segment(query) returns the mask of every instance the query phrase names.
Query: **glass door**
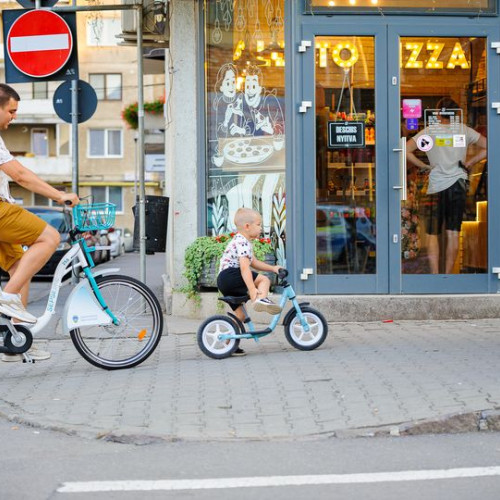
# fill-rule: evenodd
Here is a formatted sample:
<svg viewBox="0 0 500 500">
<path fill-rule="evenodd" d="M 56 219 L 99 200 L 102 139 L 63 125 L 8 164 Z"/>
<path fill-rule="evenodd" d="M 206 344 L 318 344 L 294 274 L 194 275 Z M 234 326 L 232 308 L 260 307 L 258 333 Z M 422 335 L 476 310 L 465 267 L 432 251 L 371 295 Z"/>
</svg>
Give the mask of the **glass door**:
<svg viewBox="0 0 500 500">
<path fill-rule="evenodd" d="M 302 137 L 304 268 L 301 273 L 305 293 L 478 293 L 498 290 L 498 278 L 490 272 L 492 266 L 500 266 L 493 257 L 500 245 L 500 232 L 488 230 L 499 225 L 492 218 L 500 209 L 488 191 L 488 183 L 500 182 L 499 174 L 488 166 L 488 159 L 499 156 L 498 146 L 487 139 L 500 133 L 498 116 L 491 108 L 489 96 L 498 95 L 498 81 L 489 77 L 498 74 L 498 55 L 489 47 L 498 37 L 498 28 L 477 24 L 473 26 L 431 21 L 425 26 L 327 25 L 303 26 L 303 39 L 311 42 L 311 49 L 306 48 L 302 63 L 302 101 L 299 111 L 304 113 L 298 130 Z"/>
<path fill-rule="evenodd" d="M 488 145 L 488 138 L 491 134 L 488 100 L 491 90 L 488 76 L 497 56 L 488 47 L 488 33 L 481 28 L 475 33 L 455 25 L 452 29 L 434 29 L 415 37 L 415 28 L 398 28 L 389 32 L 389 54 L 398 53 L 399 68 L 390 63 L 390 74 L 396 84 L 389 87 L 389 102 L 392 109 L 389 120 L 389 137 L 392 191 L 388 205 L 393 208 L 390 218 L 392 249 L 390 280 L 392 293 L 457 293 L 486 292 L 490 289 L 488 211 L 488 159 L 495 152 Z"/>
<path fill-rule="evenodd" d="M 307 195 L 306 211 L 310 211 L 305 227 L 306 241 L 310 248 L 309 258 L 311 277 L 306 273 L 306 287 L 313 293 L 371 293 L 388 291 L 387 262 L 387 210 L 383 210 L 386 189 L 378 183 L 387 177 L 386 147 L 379 148 L 379 141 L 385 141 L 384 125 L 386 121 L 386 73 L 383 69 L 386 45 L 385 28 L 377 31 L 369 28 L 364 33 L 355 27 L 336 27 L 329 32 L 324 26 L 321 32 L 312 33 L 306 37 L 312 41 L 312 52 L 305 57 L 305 75 L 309 80 L 305 86 L 313 97 L 312 110 L 304 116 L 304 148 L 306 157 L 305 188 Z"/>
</svg>

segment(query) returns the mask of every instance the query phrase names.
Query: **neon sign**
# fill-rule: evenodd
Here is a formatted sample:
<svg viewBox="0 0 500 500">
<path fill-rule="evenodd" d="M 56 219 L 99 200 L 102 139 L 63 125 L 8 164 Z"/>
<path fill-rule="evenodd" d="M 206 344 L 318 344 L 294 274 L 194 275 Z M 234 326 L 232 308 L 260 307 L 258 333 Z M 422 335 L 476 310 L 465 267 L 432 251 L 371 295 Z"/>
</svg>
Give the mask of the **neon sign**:
<svg viewBox="0 0 500 500">
<path fill-rule="evenodd" d="M 470 64 L 460 43 L 456 42 L 453 47 L 452 51 L 447 60 L 440 60 L 445 46 L 445 42 L 405 42 L 404 49 L 410 52 L 407 61 L 403 64 L 403 43 L 401 46 L 401 67 L 408 69 L 454 69 L 458 67 L 461 69 L 470 69 Z M 321 42 L 316 45 L 316 49 L 318 52 L 318 58 L 317 63 L 319 67 L 326 68 L 328 63 L 328 52 L 330 52 L 333 62 L 340 67 L 347 70 L 356 64 L 359 58 L 359 51 L 355 44 L 348 41 L 341 41 L 332 46 L 327 42 Z M 423 55 L 430 53 L 428 59 Z"/>
<path fill-rule="evenodd" d="M 424 68 L 424 61 L 419 59 L 425 42 L 407 42 L 405 45 L 405 49 L 411 52 L 409 57 L 404 66 L 407 69 L 420 69 Z M 426 42 L 426 51 L 432 53 L 425 64 L 425 69 L 443 69 L 444 65 L 444 62 L 438 60 L 444 48 L 445 44 L 441 42 Z M 446 69 L 453 69 L 458 66 L 462 69 L 469 69 L 470 65 L 466 58 L 464 51 L 460 43 L 456 42 L 446 65 Z"/>
</svg>

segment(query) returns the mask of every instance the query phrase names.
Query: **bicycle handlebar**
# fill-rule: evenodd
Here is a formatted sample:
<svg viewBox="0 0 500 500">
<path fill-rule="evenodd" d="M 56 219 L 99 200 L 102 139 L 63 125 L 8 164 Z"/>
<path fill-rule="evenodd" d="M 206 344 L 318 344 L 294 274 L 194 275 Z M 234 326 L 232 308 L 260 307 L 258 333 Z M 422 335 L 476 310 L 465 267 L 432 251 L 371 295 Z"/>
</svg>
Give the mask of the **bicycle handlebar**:
<svg viewBox="0 0 500 500">
<path fill-rule="evenodd" d="M 287 269 L 283 268 L 280 268 L 278 272 L 278 278 L 281 280 L 287 277 L 289 273 Z"/>
</svg>

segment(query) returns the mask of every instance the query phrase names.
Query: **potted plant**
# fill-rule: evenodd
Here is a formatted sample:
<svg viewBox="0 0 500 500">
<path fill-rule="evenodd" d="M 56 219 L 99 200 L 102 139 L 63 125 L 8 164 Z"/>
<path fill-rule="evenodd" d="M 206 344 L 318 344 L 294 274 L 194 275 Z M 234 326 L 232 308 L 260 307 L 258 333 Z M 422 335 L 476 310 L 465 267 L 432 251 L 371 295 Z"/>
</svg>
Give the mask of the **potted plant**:
<svg viewBox="0 0 500 500">
<path fill-rule="evenodd" d="M 121 118 L 128 124 L 129 128 L 134 129 L 138 129 L 138 103 L 136 102 L 129 105 L 122 110 Z M 149 113 L 156 116 L 162 116 L 164 109 L 164 102 L 163 98 L 158 98 L 153 101 L 144 103 L 144 110 L 146 114 Z"/>
<path fill-rule="evenodd" d="M 198 299 L 198 292 L 201 287 L 210 288 L 216 288 L 216 282 L 218 271 L 219 263 L 223 253 L 229 241 L 234 237 L 235 233 L 231 233 L 214 236 L 208 236 L 198 237 L 192 244 L 188 246 L 185 252 L 184 267 L 184 275 L 188 282 L 182 291 L 190 298 Z M 254 255 L 257 259 L 273 265 L 275 264 L 275 258 L 274 251 L 269 238 L 258 238 L 253 241 L 253 247 Z"/>
</svg>

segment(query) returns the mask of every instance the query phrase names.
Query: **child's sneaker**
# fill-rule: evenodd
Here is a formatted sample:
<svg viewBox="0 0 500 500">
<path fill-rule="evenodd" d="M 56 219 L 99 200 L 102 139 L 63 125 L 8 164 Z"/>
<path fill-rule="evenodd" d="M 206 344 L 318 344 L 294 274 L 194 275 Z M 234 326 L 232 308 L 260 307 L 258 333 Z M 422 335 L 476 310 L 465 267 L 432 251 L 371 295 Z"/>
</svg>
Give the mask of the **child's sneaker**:
<svg viewBox="0 0 500 500">
<path fill-rule="evenodd" d="M 243 357 L 241 356 L 246 356 L 246 352 L 241 348 L 237 348 L 232 354 L 232 356 L 238 356 Z"/>
<path fill-rule="evenodd" d="M 273 315 L 281 313 L 282 308 L 278 305 L 277 305 L 268 298 L 261 299 L 257 299 L 254 303 L 254 310 L 258 312 L 266 312 Z"/>
</svg>

